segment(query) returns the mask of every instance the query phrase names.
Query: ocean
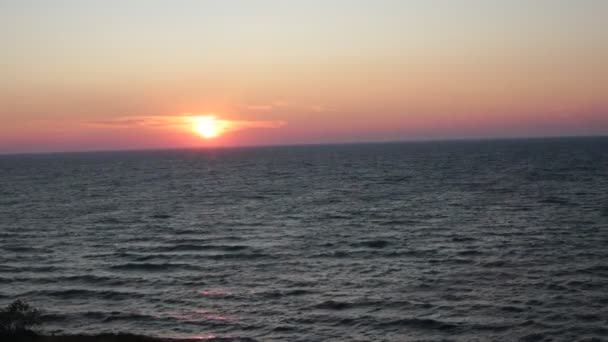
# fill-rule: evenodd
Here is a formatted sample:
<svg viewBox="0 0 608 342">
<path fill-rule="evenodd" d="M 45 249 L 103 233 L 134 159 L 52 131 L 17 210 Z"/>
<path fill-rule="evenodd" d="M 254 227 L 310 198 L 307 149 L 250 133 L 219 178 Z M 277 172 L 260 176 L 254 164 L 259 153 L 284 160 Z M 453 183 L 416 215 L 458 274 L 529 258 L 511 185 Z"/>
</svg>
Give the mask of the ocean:
<svg viewBox="0 0 608 342">
<path fill-rule="evenodd" d="M 598 341 L 608 340 L 608 138 L 539 139 L 429 142 L 53 154 L 0 156 L 0 304 L 4 306 L 19 297 L 44 310 L 43 332 L 52 333 L 128 332 L 156 336 L 263 341 Z"/>
</svg>

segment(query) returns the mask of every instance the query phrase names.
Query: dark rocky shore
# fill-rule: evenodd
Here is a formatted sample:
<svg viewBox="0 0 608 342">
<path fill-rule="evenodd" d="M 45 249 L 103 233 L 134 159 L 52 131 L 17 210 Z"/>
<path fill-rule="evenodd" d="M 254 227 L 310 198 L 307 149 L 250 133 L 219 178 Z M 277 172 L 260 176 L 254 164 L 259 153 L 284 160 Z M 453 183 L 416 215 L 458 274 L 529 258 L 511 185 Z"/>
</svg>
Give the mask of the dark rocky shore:
<svg viewBox="0 0 608 342">
<path fill-rule="evenodd" d="M 34 335 L 12 336 L 4 336 L 2 340 L 21 342 L 82 342 L 156 342 L 176 342 L 180 340 L 163 339 L 137 335 L 129 334 L 107 334 L 87 335 L 79 334 L 77 335 Z"/>
<path fill-rule="evenodd" d="M 212 335 L 207 335 L 198 337 L 184 338 L 168 338 L 154 337 L 124 333 L 101 333 L 93 335 L 81 334 L 46 335 L 33 328 L 42 325 L 44 320 L 44 316 L 41 310 L 32 306 L 25 301 L 18 299 L 13 302 L 4 308 L 0 308 L 0 342 L 111 342 L 181 342 L 207 340 L 220 341 L 254 341 L 247 338 L 219 337 Z"/>
<path fill-rule="evenodd" d="M 146 336 L 123 333 L 113 334 L 115 333 L 103 333 L 105 334 L 87 335 L 82 334 L 68 335 L 40 335 L 30 334 L 18 336 L 0 336 L 0 341 L 13 342 L 191 342 L 205 340 L 217 341 L 246 342 L 254 341 L 250 339 L 236 338 L 206 337 L 185 339 L 152 337 Z"/>
</svg>

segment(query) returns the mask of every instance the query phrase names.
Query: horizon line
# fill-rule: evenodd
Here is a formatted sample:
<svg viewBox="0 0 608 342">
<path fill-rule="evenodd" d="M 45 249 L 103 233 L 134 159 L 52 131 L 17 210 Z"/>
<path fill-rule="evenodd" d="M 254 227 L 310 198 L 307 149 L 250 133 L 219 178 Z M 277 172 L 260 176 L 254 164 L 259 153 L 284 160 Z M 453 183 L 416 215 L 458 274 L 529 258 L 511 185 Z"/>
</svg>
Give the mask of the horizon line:
<svg viewBox="0 0 608 342">
<path fill-rule="evenodd" d="M 249 149 L 275 147 L 295 147 L 318 146 L 353 145 L 388 144 L 411 143 L 461 142 L 486 141 L 504 141 L 527 140 L 558 139 L 563 139 L 608 138 L 608 134 L 591 135 L 552 135 L 544 136 L 496 137 L 477 137 L 443 138 L 415 139 L 391 140 L 376 140 L 360 141 L 342 142 L 338 141 L 334 142 L 304 143 L 293 143 L 263 144 L 243 145 L 221 146 L 192 146 L 157 148 L 152 147 L 148 148 L 103 149 L 79 150 L 38 151 L 14 152 L 0 152 L 0 157 L 5 156 L 36 155 L 71 154 L 106 153 L 137 152 L 153 152 L 174 151 L 197 150 L 220 150 L 243 149 Z"/>
</svg>

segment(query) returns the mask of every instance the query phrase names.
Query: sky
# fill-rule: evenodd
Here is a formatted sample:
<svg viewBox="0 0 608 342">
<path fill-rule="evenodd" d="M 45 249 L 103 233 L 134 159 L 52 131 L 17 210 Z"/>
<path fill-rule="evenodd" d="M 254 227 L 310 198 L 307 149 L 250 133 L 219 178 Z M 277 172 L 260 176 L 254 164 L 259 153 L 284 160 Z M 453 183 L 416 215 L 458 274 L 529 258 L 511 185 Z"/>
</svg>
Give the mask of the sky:
<svg viewBox="0 0 608 342">
<path fill-rule="evenodd" d="M 297 1 L 275 0 L 150 0 L 64 1 L 0 0 L 0 153 L 318 143 L 506 137 L 608 135 L 608 1 L 600 0 L 317 0 Z M 216 132 L 203 136 L 200 119 L 213 121 Z"/>
</svg>

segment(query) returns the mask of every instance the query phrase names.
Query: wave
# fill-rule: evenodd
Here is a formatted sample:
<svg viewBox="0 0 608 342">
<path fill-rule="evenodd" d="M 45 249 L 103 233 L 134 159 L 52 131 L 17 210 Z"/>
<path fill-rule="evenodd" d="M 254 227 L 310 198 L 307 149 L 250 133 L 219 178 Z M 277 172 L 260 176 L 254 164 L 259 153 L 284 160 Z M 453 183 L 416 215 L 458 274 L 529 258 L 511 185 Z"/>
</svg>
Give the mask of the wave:
<svg viewBox="0 0 608 342">
<path fill-rule="evenodd" d="M 26 246 L 10 245 L 6 245 L 1 247 L 3 249 L 10 252 L 18 252 L 39 253 L 50 253 L 53 252 L 49 249 L 38 247 Z"/>
<path fill-rule="evenodd" d="M 233 251 L 241 251 L 249 248 L 249 246 L 241 245 L 210 245 L 188 244 L 177 244 L 179 245 L 166 246 L 158 247 L 153 250 L 162 252 L 185 251 L 195 251 L 216 250 L 232 252 Z"/>
<path fill-rule="evenodd" d="M 90 259 L 112 260 L 115 256 L 130 262 L 110 266 L 111 269 L 140 269 L 159 270 L 175 268 L 190 269 L 196 270 L 200 267 L 196 265 L 194 260 L 207 259 L 207 260 L 246 259 L 258 259 L 270 256 L 264 253 L 250 252 L 241 253 L 238 251 L 245 250 L 240 248 L 228 248 L 228 250 L 208 249 L 202 249 L 198 251 L 187 248 L 182 250 L 162 251 L 156 250 L 156 253 L 144 252 L 139 253 L 125 252 L 119 252 L 102 255 L 97 255 L 89 256 Z M 199 253 L 204 250 L 208 253 Z"/>
<path fill-rule="evenodd" d="M 314 254 L 306 257 L 309 258 L 339 258 L 337 259 L 359 257 L 390 258 L 413 257 L 423 257 L 433 252 L 426 250 L 384 250 L 380 247 L 366 247 L 366 250 L 361 249 L 355 250 L 339 250 Z M 435 259 L 431 259 L 427 262 L 434 263 L 439 263 L 444 261 Z M 453 259 L 447 260 L 446 258 L 445 262 L 453 262 Z M 468 259 L 467 261 L 463 261 L 463 263 L 469 263 Z"/>
<path fill-rule="evenodd" d="M 151 218 L 158 219 L 168 219 L 172 217 L 171 215 L 167 214 L 154 214 L 150 216 Z"/>
<path fill-rule="evenodd" d="M 210 236 L 203 238 L 199 237 L 201 232 L 197 230 L 193 230 L 192 235 L 183 237 L 164 240 L 164 244 L 169 245 L 191 244 L 198 245 L 204 245 L 208 244 L 213 241 L 241 241 L 246 240 L 242 237 L 233 235 L 217 236 Z"/>
<path fill-rule="evenodd" d="M 484 253 L 478 250 L 470 249 L 469 250 L 465 250 L 457 252 L 458 255 L 465 256 L 476 256 L 483 255 Z"/>
<path fill-rule="evenodd" d="M 277 254 L 273 255 L 262 253 L 240 253 L 236 254 L 230 253 L 232 254 L 226 254 L 206 255 L 202 257 L 215 260 L 223 260 L 230 259 L 243 260 L 241 259 L 248 260 L 257 259 L 274 258 L 278 258 L 281 256 Z"/>
<path fill-rule="evenodd" d="M 146 295 L 141 293 L 109 290 L 93 290 L 87 289 L 73 288 L 71 289 L 47 290 L 31 291 L 20 295 L 17 297 L 43 296 L 65 299 L 80 299 L 95 298 L 113 300 L 123 300 L 146 297 Z"/>
<path fill-rule="evenodd" d="M 0 265 L 0 273 L 13 273 L 36 272 L 56 272 L 61 270 L 61 268 L 54 266 L 34 266 L 30 265 L 16 266 Z"/>
<path fill-rule="evenodd" d="M 395 327 L 414 328 L 421 329 L 444 330 L 452 330 L 458 328 L 459 326 L 458 324 L 445 322 L 428 318 L 404 318 L 400 319 L 378 323 L 379 326 L 384 327 Z"/>
<path fill-rule="evenodd" d="M 10 273 L 18 271 L 18 268 L 10 266 L 2 265 L 0 265 L 0 273 Z"/>
<path fill-rule="evenodd" d="M 43 321 L 47 322 L 60 321 L 71 321 L 79 319 L 89 320 L 106 323 L 116 321 L 142 321 L 177 320 L 171 317 L 164 317 L 160 316 L 129 312 L 107 311 L 87 311 L 81 312 L 75 311 L 77 312 L 61 313 L 44 313 L 42 317 Z"/>
<path fill-rule="evenodd" d="M 126 279 L 121 277 L 111 276 L 101 276 L 89 274 L 77 275 L 55 275 L 51 274 L 51 275 L 44 277 L 37 276 L 33 277 L 21 276 L 9 278 L 0 278 L 0 283 L 7 282 L 7 283 L 14 282 L 25 282 L 35 284 L 47 284 L 70 283 L 70 284 L 77 283 L 100 285 L 110 285 L 114 286 L 118 285 L 131 284 L 142 279 Z"/>
<path fill-rule="evenodd" d="M 380 221 L 374 222 L 381 226 L 411 226 L 416 225 L 421 223 L 421 221 L 417 220 L 394 219 L 383 221 Z"/>
<path fill-rule="evenodd" d="M 113 314 L 103 316 L 103 322 L 108 323 L 106 322 L 119 321 L 156 321 L 160 318 L 156 316 L 134 313 L 111 313 Z M 86 314 L 91 315 L 91 312 Z M 94 313 L 97 315 L 100 313 Z"/>
<path fill-rule="evenodd" d="M 292 297 L 301 296 L 311 294 L 316 292 L 312 291 L 311 291 L 303 289 L 293 289 L 295 290 L 279 291 L 267 291 L 256 293 L 260 296 L 267 298 L 271 298 Z"/>
<path fill-rule="evenodd" d="M 184 270 L 198 270 L 201 268 L 193 264 L 179 263 L 125 263 L 123 264 L 113 265 L 109 268 L 114 270 L 131 271 L 161 271 Z"/>
<path fill-rule="evenodd" d="M 374 183 L 376 184 L 391 185 L 393 185 L 398 184 L 404 182 L 410 181 L 413 177 L 414 176 L 408 175 L 401 175 L 397 176 L 389 176 L 382 179 Z"/>
<path fill-rule="evenodd" d="M 336 310 L 342 310 L 347 309 L 352 307 L 353 305 L 352 303 L 335 301 L 333 300 L 328 300 L 316 305 L 315 304 L 315 308 L 321 309 Z"/>
<path fill-rule="evenodd" d="M 375 248 L 379 249 L 387 247 L 390 243 L 389 241 L 385 240 L 366 240 L 368 241 L 363 241 L 356 243 L 352 244 L 352 246 L 359 246 L 371 248 Z"/>
<path fill-rule="evenodd" d="M 571 203 L 567 200 L 562 198 L 556 197 L 546 197 L 548 198 L 544 198 L 538 201 L 538 203 L 545 204 L 550 204 L 567 205 Z"/>
<path fill-rule="evenodd" d="M 335 310 L 337 311 L 342 310 L 359 308 L 366 307 L 379 307 L 390 308 L 396 307 L 401 308 L 405 306 L 410 306 L 414 305 L 408 301 L 396 301 L 374 300 L 366 300 L 361 300 L 350 302 L 331 300 L 327 300 L 313 306 L 313 307 L 317 309 L 330 310 Z"/>
<path fill-rule="evenodd" d="M 608 272 L 608 265 L 597 265 L 589 267 L 579 270 L 580 272 L 589 273 L 601 273 Z"/>
</svg>

